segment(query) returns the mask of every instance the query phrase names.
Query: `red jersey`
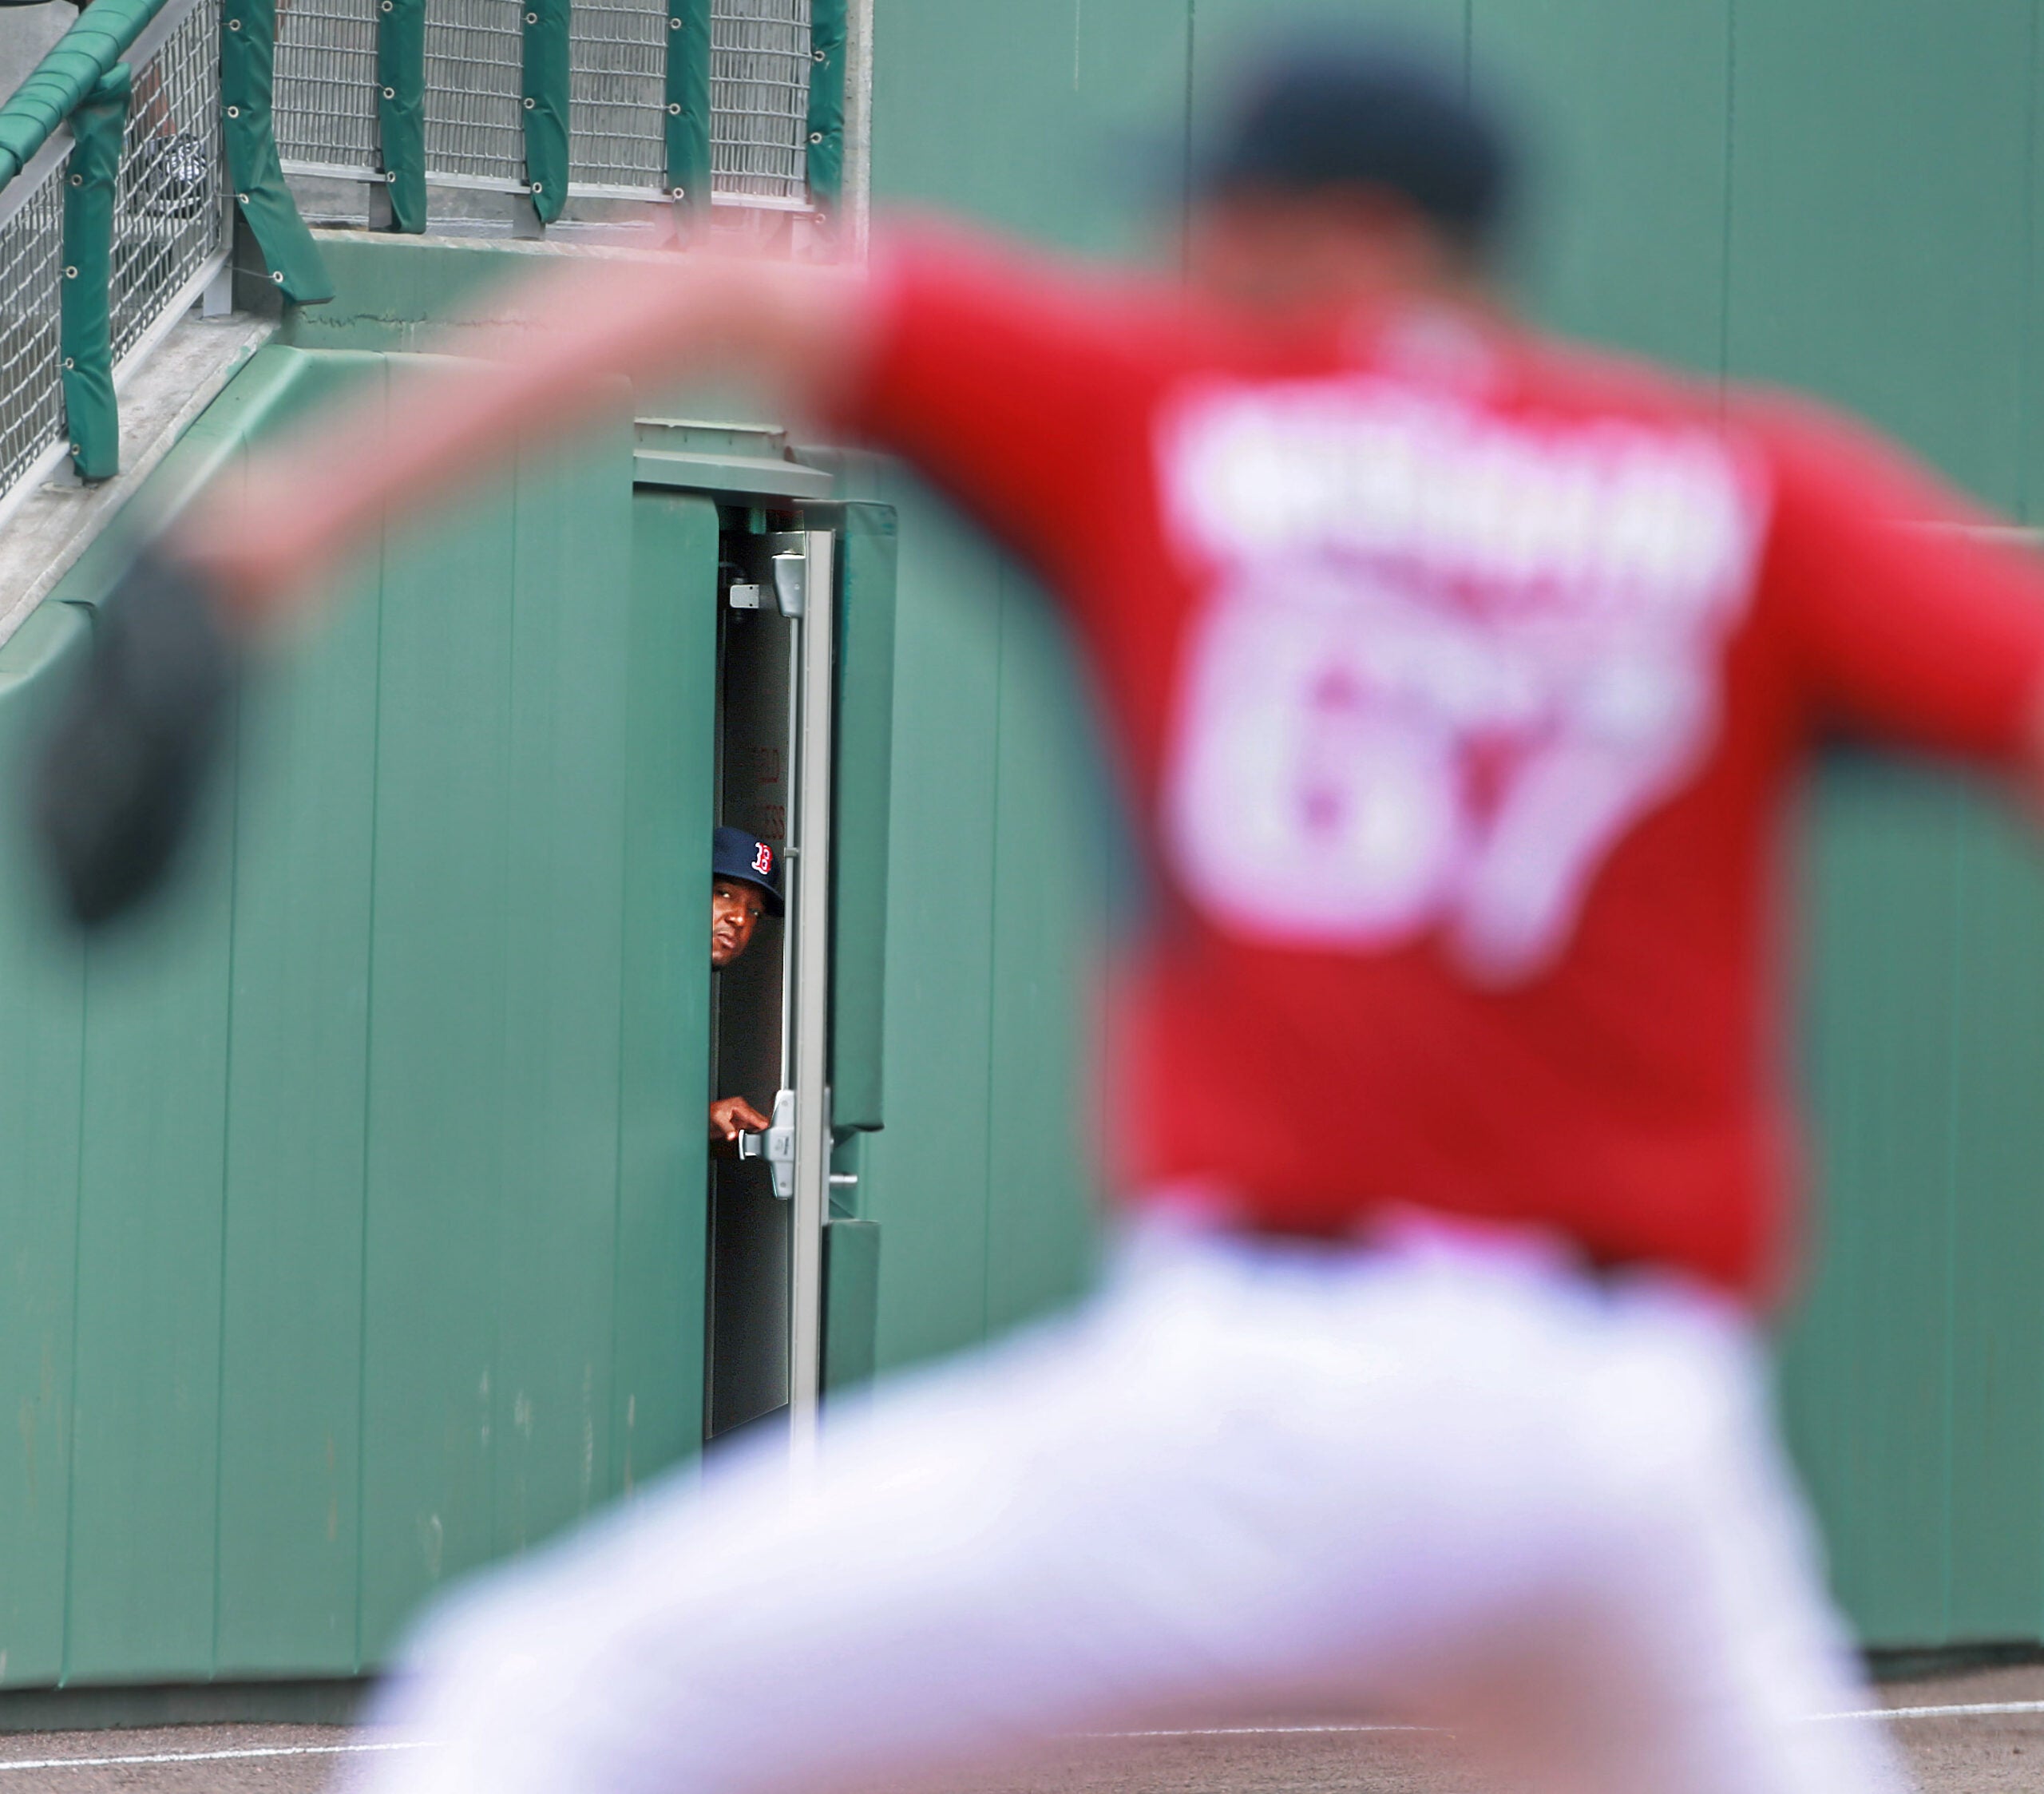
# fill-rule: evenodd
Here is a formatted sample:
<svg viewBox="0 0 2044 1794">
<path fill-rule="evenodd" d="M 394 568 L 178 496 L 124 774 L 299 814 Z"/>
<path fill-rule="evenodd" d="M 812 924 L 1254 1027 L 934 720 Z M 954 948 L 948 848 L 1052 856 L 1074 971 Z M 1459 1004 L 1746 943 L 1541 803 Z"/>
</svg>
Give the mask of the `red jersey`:
<svg viewBox="0 0 2044 1794">
<path fill-rule="evenodd" d="M 1598 1262 L 1663 1261 L 1750 1294 L 1770 1287 L 1781 1265 L 1788 1151 L 1772 1025 L 1774 839 L 1791 774 L 1828 728 L 1995 761 L 2019 754 L 2044 678 L 2044 576 L 2029 556 L 1963 527 L 1991 521 L 1880 444 L 1808 407 L 1708 390 L 1460 310 L 1390 303 L 1286 328 L 1200 308 L 1165 289 L 1106 285 L 956 244 L 908 248 L 877 280 L 878 340 L 846 421 L 911 462 L 1030 563 L 1063 601 L 1091 657 L 1161 890 L 1152 937 L 1120 996 L 1113 1109 L 1133 1119 L 1127 1186 L 1206 1186 L 1261 1227 L 1337 1234 L 1394 1205 L 1559 1231 Z"/>
</svg>

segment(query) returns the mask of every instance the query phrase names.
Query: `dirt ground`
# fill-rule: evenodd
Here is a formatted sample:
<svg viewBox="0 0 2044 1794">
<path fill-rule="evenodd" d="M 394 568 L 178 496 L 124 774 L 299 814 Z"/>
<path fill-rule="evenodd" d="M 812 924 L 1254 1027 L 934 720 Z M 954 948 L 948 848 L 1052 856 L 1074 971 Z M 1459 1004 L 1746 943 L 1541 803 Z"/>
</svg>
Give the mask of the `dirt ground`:
<svg viewBox="0 0 2044 1794">
<path fill-rule="evenodd" d="M 1444 1740 L 1426 1733 L 1388 1729 L 1272 1730 L 1249 1726 L 1223 1734 L 1072 1739 L 1028 1770 L 953 1784 L 949 1794 L 1482 1794 Z M 0 1736 L 0 1794 L 319 1794 L 329 1786 L 351 1740 L 338 1728 L 220 1725 L 134 1731 Z M 1926 1794 L 2044 1794 L 2044 1665 L 1888 1682 L 1881 1691 L 1885 1705 L 1906 1709 L 2033 1703 L 2040 1710 L 2012 1713 L 1946 1712 L 1891 1721 Z"/>
</svg>

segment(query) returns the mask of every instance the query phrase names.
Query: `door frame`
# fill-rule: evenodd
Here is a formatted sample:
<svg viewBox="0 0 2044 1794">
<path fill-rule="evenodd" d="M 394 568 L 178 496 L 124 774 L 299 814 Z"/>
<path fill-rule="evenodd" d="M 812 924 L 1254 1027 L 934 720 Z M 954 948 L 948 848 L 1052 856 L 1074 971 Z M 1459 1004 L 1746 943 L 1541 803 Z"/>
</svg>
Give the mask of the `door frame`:
<svg viewBox="0 0 2044 1794">
<path fill-rule="evenodd" d="M 836 531 L 805 530 L 805 593 L 799 628 L 797 750 L 792 825 L 791 956 L 794 966 L 792 1085 L 795 1095 L 794 1182 L 790 1266 L 790 1433 L 792 1452 L 799 1463 L 814 1455 L 822 1392 L 824 1289 L 824 1229 L 828 1218 L 831 1132 L 827 1079 L 830 993 L 830 880 Z"/>
</svg>

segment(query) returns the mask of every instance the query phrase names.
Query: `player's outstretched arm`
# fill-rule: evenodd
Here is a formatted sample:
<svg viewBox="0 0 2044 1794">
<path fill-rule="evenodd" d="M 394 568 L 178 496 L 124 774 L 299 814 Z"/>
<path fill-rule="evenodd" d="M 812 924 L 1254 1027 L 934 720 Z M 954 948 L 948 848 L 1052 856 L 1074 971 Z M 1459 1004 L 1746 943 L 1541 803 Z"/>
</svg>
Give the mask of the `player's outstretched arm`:
<svg viewBox="0 0 2044 1794">
<path fill-rule="evenodd" d="M 600 409 L 616 375 L 672 382 L 703 374 L 754 378 L 794 405 L 824 403 L 861 371 L 870 331 L 865 283 L 848 274 L 760 262 L 664 256 L 593 260 L 530 283 L 509 318 L 465 347 L 470 358 L 323 418 L 258 461 L 236 493 L 205 499 L 133 564 L 100 611 L 85 669 L 60 710 L 31 770 L 31 806 L 42 851 L 63 907 L 81 926 L 97 927 L 129 914 L 160 889 L 175 863 L 227 731 L 247 639 L 273 617 L 303 606 L 321 574 L 384 517 L 423 509 L 481 477 L 532 435 L 566 430 Z"/>
<path fill-rule="evenodd" d="M 461 364 L 410 375 L 384 397 L 319 422 L 257 461 L 241 492 L 200 505 L 164 545 L 164 552 L 220 592 L 236 625 L 291 608 L 314 580 L 382 517 L 425 509 L 481 477 L 512 453 L 519 438 L 568 430 L 601 408 L 608 379 L 620 375 L 663 384 L 707 374 L 748 380 L 797 410 L 826 403 L 860 368 L 869 333 L 866 282 L 854 273 L 747 259 L 660 255 L 593 260 L 530 281 L 501 320 L 464 339 Z"/>
</svg>

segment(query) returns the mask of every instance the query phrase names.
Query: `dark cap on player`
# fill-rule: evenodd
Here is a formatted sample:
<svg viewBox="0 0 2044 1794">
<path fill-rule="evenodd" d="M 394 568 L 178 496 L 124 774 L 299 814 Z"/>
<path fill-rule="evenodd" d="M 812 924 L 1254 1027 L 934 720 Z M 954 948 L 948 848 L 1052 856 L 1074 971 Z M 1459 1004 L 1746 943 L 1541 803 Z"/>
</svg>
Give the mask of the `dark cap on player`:
<svg viewBox="0 0 2044 1794">
<path fill-rule="evenodd" d="M 719 826 L 713 830 L 712 880 L 732 880 L 754 885 L 764 894 L 767 913 L 777 917 L 783 913 L 781 857 L 770 846 L 746 831 L 735 827 Z"/>
<path fill-rule="evenodd" d="M 1437 227 L 1474 248 L 1490 243 L 1506 213 L 1516 172 L 1506 124 L 1491 105 L 1471 94 L 1460 69 L 1412 45 L 1337 34 L 1293 40 L 1242 84 L 1216 137 L 1194 164 L 1194 185 L 1206 196 L 1256 192 L 1305 192 L 1330 187 L 1374 188 L 1404 198 Z"/>
</svg>

